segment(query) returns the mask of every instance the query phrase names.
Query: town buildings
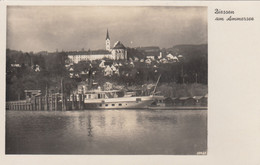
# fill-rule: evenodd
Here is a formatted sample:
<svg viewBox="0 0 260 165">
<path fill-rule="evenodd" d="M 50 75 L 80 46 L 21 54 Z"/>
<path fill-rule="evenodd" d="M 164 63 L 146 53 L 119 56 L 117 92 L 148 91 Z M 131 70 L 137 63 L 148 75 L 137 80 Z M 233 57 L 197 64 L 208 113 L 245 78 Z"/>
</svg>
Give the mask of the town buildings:
<svg viewBox="0 0 260 165">
<path fill-rule="evenodd" d="M 68 52 L 68 57 L 72 63 L 77 63 L 81 61 L 89 61 L 105 59 L 118 60 L 126 60 L 127 58 L 127 50 L 123 44 L 119 41 L 118 41 L 115 43 L 113 48 L 111 48 L 110 39 L 108 29 L 107 32 L 105 42 L 105 50 L 100 50 L 90 51 L 92 50 L 86 51 L 80 51 Z"/>
</svg>

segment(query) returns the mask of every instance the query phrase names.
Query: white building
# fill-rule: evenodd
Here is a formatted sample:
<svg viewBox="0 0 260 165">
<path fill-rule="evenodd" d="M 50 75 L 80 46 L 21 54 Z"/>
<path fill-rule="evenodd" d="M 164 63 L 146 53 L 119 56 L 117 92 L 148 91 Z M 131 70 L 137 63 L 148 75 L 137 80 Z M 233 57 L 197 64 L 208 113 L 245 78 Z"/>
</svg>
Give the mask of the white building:
<svg viewBox="0 0 260 165">
<path fill-rule="evenodd" d="M 107 32 L 105 42 L 105 50 L 86 51 L 74 52 L 68 52 L 68 57 L 72 63 L 77 63 L 81 61 L 89 61 L 105 59 L 105 58 L 115 60 L 126 60 L 127 58 L 127 50 L 123 44 L 119 41 L 117 41 L 112 49 L 111 50 L 110 43 L 110 39 L 109 34 L 107 29 Z"/>
<path fill-rule="evenodd" d="M 118 40 L 115 44 L 114 48 L 112 48 L 112 59 L 115 60 L 126 60 L 127 58 L 127 50 L 123 44 L 119 41 Z"/>
<path fill-rule="evenodd" d="M 76 63 L 76 64 L 81 61 L 87 61 L 100 60 L 106 58 L 111 59 L 111 54 L 110 52 L 106 52 L 94 54 L 94 52 L 91 52 L 89 55 L 89 52 L 76 52 L 72 54 L 69 54 L 68 57 L 69 58 L 71 62 Z"/>
</svg>

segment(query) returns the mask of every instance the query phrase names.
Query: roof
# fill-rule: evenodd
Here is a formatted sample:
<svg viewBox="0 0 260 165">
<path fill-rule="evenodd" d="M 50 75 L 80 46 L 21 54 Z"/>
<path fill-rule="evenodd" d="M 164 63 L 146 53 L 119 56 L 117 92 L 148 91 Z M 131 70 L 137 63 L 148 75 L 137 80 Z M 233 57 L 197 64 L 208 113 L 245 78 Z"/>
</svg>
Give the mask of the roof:
<svg viewBox="0 0 260 165">
<path fill-rule="evenodd" d="M 173 58 L 174 56 L 171 54 L 169 54 L 165 57 Z"/>
<path fill-rule="evenodd" d="M 39 93 L 42 91 L 40 90 L 24 90 L 24 92 Z"/>
<path fill-rule="evenodd" d="M 112 65 L 114 63 L 111 61 L 106 61 L 105 60 L 104 65 Z"/>
<path fill-rule="evenodd" d="M 196 100 L 198 100 L 204 97 L 202 96 L 194 96 L 192 97 Z"/>
<path fill-rule="evenodd" d="M 114 48 L 112 49 L 126 49 L 124 45 L 119 41 L 118 40 L 115 44 Z"/>
<path fill-rule="evenodd" d="M 123 92 L 120 90 L 111 90 L 107 91 L 93 90 L 89 90 L 91 91 L 87 91 L 87 93 L 94 93 L 92 94 L 99 93 L 108 93 L 119 92 Z"/>
<path fill-rule="evenodd" d="M 186 100 L 192 98 L 190 97 L 180 97 L 179 100 Z"/>
<path fill-rule="evenodd" d="M 109 51 L 105 50 L 91 50 L 87 51 L 70 51 L 66 53 L 69 55 L 98 55 L 111 54 Z"/>
</svg>

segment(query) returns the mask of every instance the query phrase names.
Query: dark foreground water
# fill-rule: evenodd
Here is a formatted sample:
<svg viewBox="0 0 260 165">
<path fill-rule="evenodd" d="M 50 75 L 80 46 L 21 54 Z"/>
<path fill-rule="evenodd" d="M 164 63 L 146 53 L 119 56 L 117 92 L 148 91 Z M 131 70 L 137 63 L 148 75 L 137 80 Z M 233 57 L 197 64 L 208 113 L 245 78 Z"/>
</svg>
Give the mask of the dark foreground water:
<svg viewBox="0 0 260 165">
<path fill-rule="evenodd" d="M 171 110 L 97 110 L 93 111 L 77 111 L 57 112 L 35 111 L 6 111 L 6 154 L 115 154 L 119 155 L 124 154 L 176 154 L 180 155 L 185 154 L 205 154 L 207 150 L 207 110 L 181 110 L 177 111 Z"/>
</svg>

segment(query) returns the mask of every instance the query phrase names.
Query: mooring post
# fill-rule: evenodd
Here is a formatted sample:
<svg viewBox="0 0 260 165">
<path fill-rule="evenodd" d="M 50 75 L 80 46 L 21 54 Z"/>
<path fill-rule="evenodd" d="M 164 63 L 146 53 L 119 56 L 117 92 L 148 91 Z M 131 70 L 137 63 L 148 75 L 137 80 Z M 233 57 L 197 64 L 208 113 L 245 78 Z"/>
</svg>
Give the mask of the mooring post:
<svg viewBox="0 0 260 165">
<path fill-rule="evenodd" d="M 46 86 L 45 99 L 44 106 L 44 110 L 47 111 L 48 111 L 48 95 L 47 84 Z"/>
<path fill-rule="evenodd" d="M 72 110 L 75 110 L 75 105 L 74 94 L 72 94 L 72 98 L 71 102 L 72 106 Z"/>
<path fill-rule="evenodd" d="M 30 109 L 33 110 L 37 111 L 36 104 L 36 97 L 33 97 L 30 104 Z"/>
<path fill-rule="evenodd" d="M 74 95 L 74 99 L 75 109 L 79 109 L 78 104 L 78 96 L 76 95 Z"/>
<path fill-rule="evenodd" d="M 52 111 L 53 109 L 53 104 L 52 93 L 49 97 L 49 106 L 50 104 L 49 110 Z"/>
<path fill-rule="evenodd" d="M 55 110 L 56 112 L 58 108 L 58 104 L 57 106 L 58 102 L 57 94 L 55 94 Z"/>
<path fill-rule="evenodd" d="M 79 98 L 78 105 L 79 110 L 81 110 L 81 94 L 78 94 L 79 97 L 77 98 Z"/>
<path fill-rule="evenodd" d="M 81 110 L 85 109 L 84 108 L 84 88 L 82 86 L 81 95 Z"/>
<path fill-rule="evenodd" d="M 66 109 L 65 105 L 66 107 L 65 102 L 65 98 L 64 100 L 65 96 L 64 98 L 64 93 L 63 89 L 64 91 L 63 86 L 63 78 L 61 78 L 61 95 L 62 107 L 62 111 L 65 111 Z"/>
<path fill-rule="evenodd" d="M 67 97 L 65 93 L 64 95 L 64 111 L 68 110 L 67 109 Z"/>
<path fill-rule="evenodd" d="M 39 99 L 39 103 L 38 107 L 41 112 L 42 108 L 42 96 L 40 96 Z"/>
<path fill-rule="evenodd" d="M 83 94 L 82 95 L 82 108 L 84 111 L 85 107 L 84 101 L 86 96 Z"/>
</svg>

